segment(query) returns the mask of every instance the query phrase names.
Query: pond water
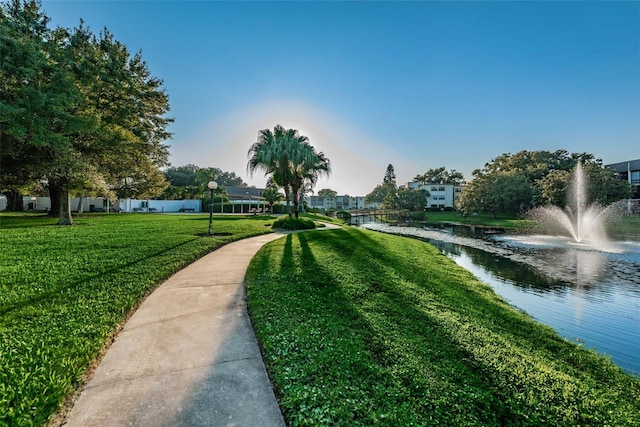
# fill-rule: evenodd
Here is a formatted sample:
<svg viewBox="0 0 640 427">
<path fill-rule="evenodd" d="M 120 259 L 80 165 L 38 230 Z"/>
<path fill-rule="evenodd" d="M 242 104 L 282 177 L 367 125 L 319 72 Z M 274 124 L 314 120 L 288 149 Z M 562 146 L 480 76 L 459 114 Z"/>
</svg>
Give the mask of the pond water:
<svg viewBox="0 0 640 427">
<path fill-rule="evenodd" d="M 611 357 L 612 361 L 628 372 L 640 376 L 640 242 L 613 242 L 603 251 L 585 247 L 568 245 L 553 236 L 537 236 L 475 233 L 467 227 L 452 227 L 440 229 L 423 229 L 408 227 L 398 227 L 372 223 L 361 226 L 369 229 L 420 238 L 428 242 L 487 284 L 512 305 L 524 311 L 537 320 L 554 328 L 561 336 Z"/>
</svg>

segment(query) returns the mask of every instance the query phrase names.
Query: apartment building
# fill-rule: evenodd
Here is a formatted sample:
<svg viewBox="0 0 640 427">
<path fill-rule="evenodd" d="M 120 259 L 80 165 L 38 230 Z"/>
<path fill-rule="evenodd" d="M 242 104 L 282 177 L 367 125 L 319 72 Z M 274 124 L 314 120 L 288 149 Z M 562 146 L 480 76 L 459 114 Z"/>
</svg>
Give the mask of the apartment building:
<svg viewBox="0 0 640 427">
<path fill-rule="evenodd" d="M 463 186 L 449 183 L 440 184 L 438 183 L 427 183 L 423 185 L 415 181 L 406 183 L 402 186 L 408 190 L 418 190 L 422 189 L 429 192 L 429 196 L 426 207 L 429 208 L 455 208 L 455 202 L 461 194 Z"/>
<path fill-rule="evenodd" d="M 365 196 L 360 196 L 338 195 L 332 198 L 328 197 L 312 196 L 308 196 L 304 199 L 308 207 L 323 210 L 337 210 L 335 211 L 369 208 L 376 208 L 378 204 L 373 204 L 365 203 Z"/>
<path fill-rule="evenodd" d="M 635 187 L 635 192 L 632 197 L 636 199 L 640 199 L 640 159 L 621 162 L 605 165 L 605 166 L 615 170 L 620 174 L 621 179 L 627 180 L 629 183 Z"/>
</svg>

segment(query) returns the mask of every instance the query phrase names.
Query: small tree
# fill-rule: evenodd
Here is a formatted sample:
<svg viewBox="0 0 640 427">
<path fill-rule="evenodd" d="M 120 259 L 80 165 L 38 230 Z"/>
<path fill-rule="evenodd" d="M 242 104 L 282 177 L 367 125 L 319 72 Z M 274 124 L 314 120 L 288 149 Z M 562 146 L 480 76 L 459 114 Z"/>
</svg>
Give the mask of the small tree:
<svg viewBox="0 0 640 427">
<path fill-rule="evenodd" d="M 390 163 L 387 167 L 384 178 L 383 179 L 383 184 L 388 184 L 392 185 L 396 188 L 396 177 L 393 165 L 391 164 Z"/>
<path fill-rule="evenodd" d="M 398 196 L 399 204 L 400 208 L 405 209 L 412 211 L 420 211 L 424 209 L 427 203 L 427 199 L 430 193 L 423 189 L 417 190 L 402 189 L 398 191 Z"/>
<path fill-rule="evenodd" d="M 368 203 L 375 203 L 382 204 L 383 207 L 392 209 L 399 207 L 398 192 L 396 182 L 396 178 L 393 165 L 389 164 L 385 172 L 383 179 L 383 183 L 375 187 L 370 194 L 365 195 L 365 201 Z"/>
<path fill-rule="evenodd" d="M 270 211 L 273 212 L 273 207 L 275 203 L 280 201 L 284 198 L 283 194 L 279 192 L 279 190 L 275 187 L 267 187 L 262 193 L 262 197 L 267 201 L 270 207 Z"/>
<path fill-rule="evenodd" d="M 457 202 L 457 207 L 465 216 L 474 212 L 489 212 L 496 218 L 498 212 L 517 213 L 529 209 L 531 206 L 532 195 L 533 191 L 526 177 L 514 171 L 507 171 L 478 176 L 467 185 L 462 192 Z"/>
</svg>

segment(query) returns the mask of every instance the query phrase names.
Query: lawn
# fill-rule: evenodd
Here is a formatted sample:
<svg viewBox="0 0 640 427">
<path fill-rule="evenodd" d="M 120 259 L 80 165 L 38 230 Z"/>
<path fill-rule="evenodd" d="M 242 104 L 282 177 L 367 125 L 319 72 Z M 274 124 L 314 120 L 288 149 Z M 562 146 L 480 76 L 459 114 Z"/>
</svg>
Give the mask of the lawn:
<svg viewBox="0 0 640 427">
<path fill-rule="evenodd" d="M 287 425 L 336 425 L 541 426 L 637 426 L 640 418 L 640 378 L 626 374 L 606 358 L 562 339 L 552 330 L 509 306 L 489 288 L 425 242 L 352 228 L 336 230 L 311 231 L 276 240 L 262 248 L 251 263 L 247 277 L 249 310 Z"/>
<path fill-rule="evenodd" d="M 232 241 L 269 232 L 274 218 L 260 217 L 216 216 L 213 223 L 214 231 L 225 235 L 208 237 L 208 215 L 128 214 L 90 214 L 75 218 L 76 225 L 69 227 L 54 226 L 56 220 L 43 216 L 19 216 L 2 213 L 0 220 L 0 425 L 44 425 L 68 395 L 78 386 L 89 367 L 116 329 L 152 290 L 170 275 L 214 249 Z"/>
<path fill-rule="evenodd" d="M 426 213 L 426 217 L 425 222 L 430 224 L 445 223 L 454 223 L 474 225 L 482 225 L 486 226 L 520 230 L 528 229 L 532 226 L 532 222 L 521 218 L 515 215 L 500 214 L 495 218 L 490 214 L 480 214 L 463 217 L 458 211 L 431 211 Z"/>
</svg>

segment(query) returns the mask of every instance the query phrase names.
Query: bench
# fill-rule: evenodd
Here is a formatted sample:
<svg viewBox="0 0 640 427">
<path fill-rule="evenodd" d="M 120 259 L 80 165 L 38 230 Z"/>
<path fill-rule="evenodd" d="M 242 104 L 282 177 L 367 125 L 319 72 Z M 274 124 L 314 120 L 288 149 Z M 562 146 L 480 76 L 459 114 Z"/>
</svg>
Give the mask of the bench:
<svg viewBox="0 0 640 427">
<path fill-rule="evenodd" d="M 178 211 L 181 212 L 191 212 L 191 213 L 195 212 L 195 209 L 193 208 L 182 208 Z"/>
</svg>

